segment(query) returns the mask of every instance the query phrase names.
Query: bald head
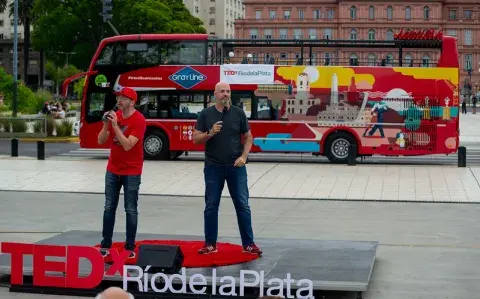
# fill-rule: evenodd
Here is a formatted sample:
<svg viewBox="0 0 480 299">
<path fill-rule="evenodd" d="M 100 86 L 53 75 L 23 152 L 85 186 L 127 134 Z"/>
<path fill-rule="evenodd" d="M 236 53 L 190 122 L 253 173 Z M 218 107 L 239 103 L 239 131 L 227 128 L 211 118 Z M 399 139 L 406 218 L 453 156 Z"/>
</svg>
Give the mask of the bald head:
<svg viewBox="0 0 480 299">
<path fill-rule="evenodd" d="M 118 287 L 109 287 L 97 296 L 98 299 L 133 299 L 133 295 L 129 293 Z"/>
<path fill-rule="evenodd" d="M 214 93 L 216 101 L 220 104 L 224 106 L 229 104 L 230 102 L 230 97 L 231 93 L 230 86 L 228 83 L 222 82 L 220 82 L 216 84 Z"/>
</svg>

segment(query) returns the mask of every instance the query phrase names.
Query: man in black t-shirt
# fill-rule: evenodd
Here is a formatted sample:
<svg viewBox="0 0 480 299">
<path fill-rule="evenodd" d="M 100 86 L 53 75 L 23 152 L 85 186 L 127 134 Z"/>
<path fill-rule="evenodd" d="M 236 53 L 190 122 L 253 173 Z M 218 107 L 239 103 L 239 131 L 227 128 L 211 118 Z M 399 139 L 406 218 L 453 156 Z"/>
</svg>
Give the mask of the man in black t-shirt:
<svg viewBox="0 0 480 299">
<path fill-rule="evenodd" d="M 245 164 L 252 145 L 253 138 L 250 131 L 248 120 L 243 110 L 231 105 L 230 95 L 231 91 L 228 84 L 221 82 L 216 85 L 214 94 L 216 99 L 215 105 L 204 109 L 199 115 L 194 134 L 194 144 L 205 144 L 205 162 L 204 173 L 206 189 L 205 194 L 206 206 L 204 212 L 204 218 L 205 246 L 199 250 L 199 254 L 207 254 L 217 252 L 216 244 L 218 236 L 218 213 L 221 195 L 226 181 L 231 196 L 236 210 L 238 224 L 244 252 L 261 255 L 263 253 L 254 242 L 250 208 L 248 203 L 249 195 L 247 180 L 247 172 Z M 242 145 L 242 135 L 246 141 Z"/>
</svg>

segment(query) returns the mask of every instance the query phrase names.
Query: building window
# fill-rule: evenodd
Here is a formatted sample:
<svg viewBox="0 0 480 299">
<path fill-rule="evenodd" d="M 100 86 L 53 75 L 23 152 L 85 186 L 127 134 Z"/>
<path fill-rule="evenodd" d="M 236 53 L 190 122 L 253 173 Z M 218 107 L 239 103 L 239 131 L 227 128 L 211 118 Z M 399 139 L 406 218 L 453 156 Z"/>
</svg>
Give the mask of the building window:
<svg viewBox="0 0 480 299">
<path fill-rule="evenodd" d="M 325 65 L 330 65 L 331 61 L 331 54 L 329 53 L 324 53 Z"/>
<path fill-rule="evenodd" d="M 424 9 L 423 16 L 424 14 L 424 19 L 427 20 L 429 19 L 429 14 L 430 10 L 428 6 L 425 6 Z"/>
<path fill-rule="evenodd" d="M 404 63 L 403 61 L 404 66 L 413 66 L 413 58 L 411 54 L 407 54 L 406 56 L 405 54 Z"/>
<path fill-rule="evenodd" d="M 286 29 L 279 29 L 279 38 L 282 39 L 287 39 L 288 37 L 288 30 Z"/>
<path fill-rule="evenodd" d="M 350 39 L 352 40 L 356 40 L 357 38 L 357 31 L 354 29 L 352 29 L 350 33 Z"/>
<path fill-rule="evenodd" d="M 386 33 L 386 39 L 388 40 L 392 40 L 394 39 L 394 35 L 393 30 L 389 29 L 388 29 Z"/>
<path fill-rule="evenodd" d="M 464 45 L 468 45 L 468 46 L 472 45 L 472 30 L 465 30 L 464 33 Z"/>
<path fill-rule="evenodd" d="M 425 67 L 429 67 L 429 65 L 430 57 L 427 55 L 426 55 L 422 57 L 422 66 Z"/>
<path fill-rule="evenodd" d="M 253 39 L 257 39 L 258 37 L 258 29 L 250 29 L 250 38 Z"/>
<path fill-rule="evenodd" d="M 350 9 L 350 18 L 351 20 L 355 20 L 356 18 L 356 7 L 354 6 L 353 5 Z"/>
<path fill-rule="evenodd" d="M 273 31 L 272 29 L 264 29 L 264 38 L 267 39 L 272 39 Z"/>
<path fill-rule="evenodd" d="M 368 39 L 371 40 L 375 40 L 375 31 L 374 29 L 370 29 L 368 33 Z"/>
<path fill-rule="evenodd" d="M 309 31 L 309 38 L 312 39 L 317 39 L 317 32 L 316 28 L 310 28 Z"/>
<path fill-rule="evenodd" d="M 270 19 L 275 19 L 276 17 L 276 11 L 275 10 L 271 10 L 270 9 L 269 14 Z"/>
<path fill-rule="evenodd" d="M 375 66 L 376 64 L 376 55 L 372 53 L 368 55 L 368 65 L 371 66 Z"/>
<path fill-rule="evenodd" d="M 300 10 L 298 11 L 299 17 L 299 19 L 302 20 L 304 19 L 304 10 Z"/>
<path fill-rule="evenodd" d="M 472 19 L 472 10 L 466 10 L 462 11 L 464 12 L 464 18 L 468 20 Z"/>
<path fill-rule="evenodd" d="M 358 66 L 358 56 L 355 54 L 351 54 L 349 60 L 350 67 L 351 66 Z"/>
<path fill-rule="evenodd" d="M 456 20 L 457 18 L 456 10 L 450 10 L 449 13 L 449 19 L 452 20 Z"/>
<path fill-rule="evenodd" d="M 471 54 L 465 54 L 464 59 L 464 66 L 465 70 L 469 70 L 473 68 L 472 67 L 473 55 Z"/>
<path fill-rule="evenodd" d="M 324 31 L 324 39 L 332 39 L 333 37 L 333 30 L 330 28 L 325 28 Z"/>
<path fill-rule="evenodd" d="M 393 8 L 390 6 L 388 6 L 387 9 L 387 18 L 388 20 L 392 20 L 393 18 Z"/>
<path fill-rule="evenodd" d="M 375 8 L 372 6 L 370 6 L 369 9 L 369 19 L 372 20 L 375 18 Z"/>
<path fill-rule="evenodd" d="M 262 11 L 259 10 L 255 11 L 256 20 L 257 19 L 261 19 L 262 17 Z"/>
<path fill-rule="evenodd" d="M 296 29 L 294 29 L 294 39 L 301 39 L 302 37 L 302 29 L 298 28 Z"/>
<path fill-rule="evenodd" d="M 447 35 L 449 36 L 456 37 L 456 30 L 454 29 L 448 29 L 447 31 Z"/>
<path fill-rule="evenodd" d="M 407 6 L 405 10 L 405 19 L 407 20 L 411 20 L 411 7 Z"/>
<path fill-rule="evenodd" d="M 316 9 L 318 10 L 314 10 L 313 13 L 313 18 L 318 20 L 319 19 L 321 18 L 321 14 L 320 10 Z"/>
<path fill-rule="evenodd" d="M 393 54 L 388 54 L 386 57 L 386 65 L 389 66 L 393 66 L 394 61 L 394 57 Z"/>
<path fill-rule="evenodd" d="M 335 11 L 333 9 L 329 9 L 328 12 L 328 18 L 329 20 L 333 20 L 335 16 Z"/>
<path fill-rule="evenodd" d="M 285 12 L 284 10 L 284 19 L 290 19 L 291 11 L 290 10 L 286 10 Z"/>
</svg>

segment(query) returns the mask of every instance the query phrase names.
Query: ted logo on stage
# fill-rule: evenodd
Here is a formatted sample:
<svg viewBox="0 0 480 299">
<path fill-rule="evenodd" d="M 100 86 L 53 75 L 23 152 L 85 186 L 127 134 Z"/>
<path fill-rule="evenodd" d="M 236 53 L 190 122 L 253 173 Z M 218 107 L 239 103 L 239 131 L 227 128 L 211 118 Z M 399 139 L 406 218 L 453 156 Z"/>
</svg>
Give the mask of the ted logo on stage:
<svg viewBox="0 0 480 299">
<path fill-rule="evenodd" d="M 127 259 L 129 252 L 125 251 L 119 253 L 111 250 L 112 265 L 106 272 L 103 258 L 97 248 L 85 246 L 75 246 L 45 245 L 3 242 L 1 245 L 1 252 L 11 256 L 11 285 L 23 285 L 23 262 L 24 256 L 29 255 L 33 256 L 33 286 L 69 288 L 88 289 L 97 287 L 102 281 L 105 275 L 112 276 L 118 273 L 123 277 L 124 261 Z M 80 261 L 83 260 L 82 263 L 88 261 L 91 267 L 90 273 L 80 273 Z M 54 274 L 48 274 L 46 273 L 57 272 Z M 55 257 L 56 261 L 51 260 Z"/>
</svg>

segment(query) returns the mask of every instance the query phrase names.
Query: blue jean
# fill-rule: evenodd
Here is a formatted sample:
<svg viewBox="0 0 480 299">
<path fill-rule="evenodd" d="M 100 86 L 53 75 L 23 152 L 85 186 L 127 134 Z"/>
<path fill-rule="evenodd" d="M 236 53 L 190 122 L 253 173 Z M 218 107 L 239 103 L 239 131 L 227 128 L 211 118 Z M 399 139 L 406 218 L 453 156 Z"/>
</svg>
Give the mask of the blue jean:
<svg viewBox="0 0 480 299">
<path fill-rule="evenodd" d="M 245 166 L 241 167 L 236 167 L 232 165 L 221 165 L 205 162 L 204 175 L 206 188 L 205 194 L 204 226 L 205 238 L 205 242 L 210 245 L 216 244 L 218 236 L 218 215 L 221 196 L 224 186 L 225 181 L 226 181 L 236 212 L 238 224 L 243 247 L 254 243 L 253 231 L 252 227 L 251 212 L 248 201 L 249 197 L 249 193 L 247 181 L 247 171 Z"/>
<path fill-rule="evenodd" d="M 133 249 L 135 246 L 135 241 L 138 223 L 138 195 L 141 182 L 141 175 L 117 175 L 112 173 L 107 170 L 105 178 L 105 204 L 103 218 L 103 229 L 102 233 L 103 239 L 101 246 L 104 248 L 110 248 L 112 244 L 112 240 L 115 222 L 116 211 L 118 206 L 121 187 L 123 186 L 124 191 L 124 207 L 126 214 L 126 247 Z"/>
</svg>

